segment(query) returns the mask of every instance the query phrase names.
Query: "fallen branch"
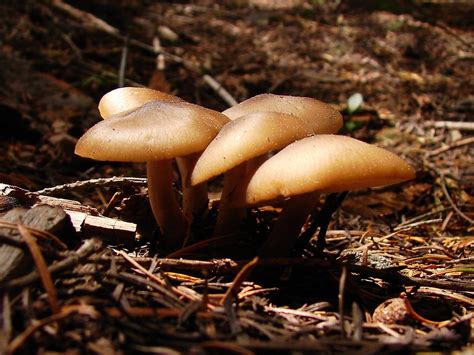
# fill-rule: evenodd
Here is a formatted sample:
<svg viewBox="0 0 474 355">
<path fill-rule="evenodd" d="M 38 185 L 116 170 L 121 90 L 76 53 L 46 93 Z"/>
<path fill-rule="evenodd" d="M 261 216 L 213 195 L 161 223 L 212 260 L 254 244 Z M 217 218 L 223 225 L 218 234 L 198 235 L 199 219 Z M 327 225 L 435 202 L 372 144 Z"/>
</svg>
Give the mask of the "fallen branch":
<svg viewBox="0 0 474 355">
<path fill-rule="evenodd" d="M 109 187 L 113 186 L 132 185 L 147 186 L 147 178 L 125 177 L 118 177 L 114 176 L 109 178 L 100 178 L 74 182 L 55 186 L 36 191 L 37 194 L 44 195 L 50 195 L 59 194 L 73 190 L 84 189 L 95 187 L 102 187 L 106 186 Z"/>
<path fill-rule="evenodd" d="M 238 103 L 235 99 L 219 82 L 209 75 L 205 74 L 203 77 L 204 82 L 210 86 L 229 106 L 234 106 L 238 104 Z"/>
<path fill-rule="evenodd" d="M 120 31 L 116 28 L 110 25 L 106 22 L 99 18 L 87 12 L 78 9 L 60 0 L 52 0 L 51 4 L 61 10 L 67 13 L 74 18 L 93 28 L 98 29 L 114 36 L 120 36 Z"/>
<path fill-rule="evenodd" d="M 426 122 L 425 125 L 426 127 L 439 128 L 453 129 L 460 130 L 474 131 L 474 122 L 469 122 L 447 121 L 432 121 L 430 122 Z"/>
<path fill-rule="evenodd" d="M 474 142 L 474 137 L 468 137 L 468 138 L 460 140 L 457 141 L 450 145 L 444 146 L 427 153 L 428 156 L 431 157 L 447 151 L 451 149 L 457 148 L 466 145 L 473 144 Z"/>
</svg>

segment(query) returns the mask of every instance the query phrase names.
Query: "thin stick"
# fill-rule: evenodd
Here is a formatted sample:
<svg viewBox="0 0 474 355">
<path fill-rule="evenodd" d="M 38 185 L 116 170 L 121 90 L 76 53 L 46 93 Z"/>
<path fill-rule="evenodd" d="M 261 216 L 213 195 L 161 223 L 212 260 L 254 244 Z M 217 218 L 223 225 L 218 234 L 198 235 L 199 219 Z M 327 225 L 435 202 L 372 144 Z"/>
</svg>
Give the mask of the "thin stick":
<svg viewBox="0 0 474 355">
<path fill-rule="evenodd" d="M 52 0 L 52 4 L 56 7 L 67 13 L 78 20 L 83 22 L 89 25 L 94 28 L 99 29 L 103 31 L 112 35 L 116 36 L 120 35 L 120 31 L 99 18 L 87 12 L 78 9 L 60 0 Z"/>
<path fill-rule="evenodd" d="M 473 144 L 474 142 L 474 137 L 469 137 L 464 139 L 456 141 L 455 143 L 437 149 L 427 153 L 428 156 L 431 157 L 447 151 L 451 149 L 457 148 L 466 145 Z"/>
<path fill-rule="evenodd" d="M 216 80 L 208 74 L 204 74 L 206 75 L 203 75 L 203 79 L 220 97 L 230 106 L 234 106 L 238 104 L 237 100 Z"/>
<path fill-rule="evenodd" d="M 346 335 L 344 324 L 344 295 L 347 276 L 347 267 L 343 265 L 342 270 L 342 271 L 339 282 L 338 304 L 338 309 L 340 317 L 340 325 L 341 337 L 345 339 Z"/>
<path fill-rule="evenodd" d="M 452 199 L 447 188 L 444 174 L 440 174 L 441 184 L 442 189 L 445 196 L 448 201 L 452 207 L 453 209 L 458 215 L 471 224 L 473 224 L 474 220 L 473 220 L 463 213 L 457 206 Z"/>
<path fill-rule="evenodd" d="M 259 262 L 259 258 L 255 257 L 242 268 L 239 272 L 234 279 L 231 287 L 229 287 L 220 303 L 221 305 L 225 305 L 229 302 L 231 298 L 238 294 L 238 290 L 249 274 L 255 267 Z"/>
<path fill-rule="evenodd" d="M 59 193 L 68 192 L 72 190 L 94 187 L 101 186 L 114 186 L 127 184 L 128 185 L 132 185 L 147 186 L 147 178 L 125 177 L 118 177 L 114 176 L 109 178 L 100 178 L 74 182 L 55 186 L 36 191 L 37 194 L 46 195 L 51 195 Z"/>
<path fill-rule="evenodd" d="M 56 314 L 60 311 L 58 304 L 57 296 L 49 270 L 39 248 L 30 232 L 25 226 L 18 224 L 18 230 L 20 234 L 23 238 L 27 245 L 35 262 L 36 266 L 44 287 L 46 291 L 52 312 Z"/>
<path fill-rule="evenodd" d="M 168 287 L 168 285 L 165 280 L 159 278 L 155 275 L 139 264 L 129 256 L 122 250 L 119 253 L 121 256 L 142 273 L 146 276 L 153 281 L 154 281 L 163 287 Z M 195 300 L 187 294 L 183 292 L 176 288 L 173 288 L 176 293 L 180 296 L 192 301 L 192 300 Z"/>
<path fill-rule="evenodd" d="M 444 128 L 450 129 L 463 130 L 474 131 L 474 122 L 469 122 L 447 121 L 435 121 L 433 122 L 429 122 L 425 123 L 425 127 Z"/>
<path fill-rule="evenodd" d="M 126 36 L 124 45 L 122 49 L 122 53 L 121 58 L 119 70 L 118 81 L 118 87 L 122 87 L 124 86 L 125 74 L 128 52 L 128 36 L 127 38 Z"/>
</svg>

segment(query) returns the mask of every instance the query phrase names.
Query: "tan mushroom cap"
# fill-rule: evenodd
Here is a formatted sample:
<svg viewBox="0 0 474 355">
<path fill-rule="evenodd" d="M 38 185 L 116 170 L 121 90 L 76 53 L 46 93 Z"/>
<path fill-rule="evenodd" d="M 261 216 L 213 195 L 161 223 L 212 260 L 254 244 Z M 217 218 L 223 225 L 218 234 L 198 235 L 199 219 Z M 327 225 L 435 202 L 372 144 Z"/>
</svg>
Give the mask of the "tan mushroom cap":
<svg viewBox="0 0 474 355">
<path fill-rule="evenodd" d="M 237 205 L 255 205 L 266 201 L 270 201 L 315 191 L 328 192 L 336 192 L 388 185 L 412 179 L 416 176 L 413 168 L 402 159 L 394 154 L 386 150 L 349 137 L 336 135 L 317 135 L 300 140 L 290 145 L 261 165 L 249 179 L 248 184 L 243 184 L 246 191 L 235 192 L 233 203 Z"/>
<path fill-rule="evenodd" d="M 75 152 L 81 156 L 98 160 L 143 162 L 143 161 L 168 159 L 183 156 L 202 151 L 229 120 L 226 116 L 218 112 L 185 102 L 176 102 L 152 101 L 124 115 L 117 116 L 113 119 L 99 122 L 85 133 L 78 141 Z"/>
<path fill-rule="evenodd" d="M 282 148 L 298 139 L 308 136 L 321 133 L 335 133 L 342 127 L 342 120 L 340 115 L 315 116 L 310 120 L 305 120 L 298 116 L 276 112 L 258 112 L 242 116 L 225 125 L 199 158 L 193 170 L 191 177 L 191 184 L 195 185 L 227 171 L 240 164 L 253 158 Z"/>
<path fill-rule="evenodd" d="M 101 116 L 105 119 L 109 118 L 110 116 L 134 109 L 150 101 L 157 100 L 172 102 L 184 102 L 184 100 L 176 96 L 164 93 L 154 89 L 134 87 L 123 87 L 111 91 L 104 95 L 100 100 L 98 108 Z"/>
<path fill-rule="evenodd" d="M 331 117 L 335 120 L 342 120 L 341 114 L 336 109 L 325 103 L 315 99 L 307 97 L 290 96 L 270 94 L 260 94 L 244 101 L 222 112 L 232 120 L 251 113 L 260 112 L 278 112 L 295 115 L 301 118 L 305 121 L 313 121 L 315 117 Z"/>
</svg>

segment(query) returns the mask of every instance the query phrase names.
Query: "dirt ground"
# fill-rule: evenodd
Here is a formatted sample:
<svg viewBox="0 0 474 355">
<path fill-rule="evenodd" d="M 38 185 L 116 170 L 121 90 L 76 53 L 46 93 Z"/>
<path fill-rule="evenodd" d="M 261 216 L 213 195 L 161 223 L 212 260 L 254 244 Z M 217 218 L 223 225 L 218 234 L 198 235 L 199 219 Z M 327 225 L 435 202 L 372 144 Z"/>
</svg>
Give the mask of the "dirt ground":
<svg viewBox="0 0 474 355">
<path fill-rule="evenodd" d="M 219 241 L 180 253 L 182 264 L 171 262 L 153 249 L 154 225 L 143 185 L 89 185 L 79 188 L 59 188 L 51 194 L 81 202 L 113 217 L 137 224 L 142 241 L 116 243 L 96 235 L 99 239 L 67 241 L 68 251 L 45 253 L 48 266 L 69 258 L 80 245 L 91 249 L 53 278 L 60 309 L 55 313 L 49 308 L 50 292 L 38 282 L 10 283 L 16 279 L 1 282 L 3 334 L 0 338 L 0 352 L 140 352 L 173 354 L 182 350 L 200 353 L 348 352 L 388 352 L 468 349 L 473 340 L 474 144 L 474 5 L 467 1 L 273 1 L 257 0 L 170 2 L 138 1 L 7 1 L 0 2 L 0 182 L 34 192 L 72 182 L 115 176 L 145 177 L 145 164 L 104 163 L 81 158 L 73 153 L 78 137 L 101 119 L 96 106 L 102 95 L 119 86 L 144 86 L 174 94 L 190 102 L 221 111 L 230 105 L 261 93 L 308 96 L 330 103 L 345 116 L 341 133 L 383 147 L 405 158 L 417 170 L 416 180 L 385 188 L 351 192 L 330 222 L 324 256 L 308 250 L 305 258 L 293 258 L 282 264 L 262 265 L 244 280 L 235 302 L 218 303 L 238 272 L 253 257 L 275 215 L 275 209 L 255 211 L 240 240 Z M 363 104 L 356 112 L 349 114 L 346 101 L 356 93 L 362 94 Z M 200 239 L 207 238 L 214 211 L 202 222 Z M 219 192 L 219 180 L 211 186 L 214 193 Z"/>
</svg>

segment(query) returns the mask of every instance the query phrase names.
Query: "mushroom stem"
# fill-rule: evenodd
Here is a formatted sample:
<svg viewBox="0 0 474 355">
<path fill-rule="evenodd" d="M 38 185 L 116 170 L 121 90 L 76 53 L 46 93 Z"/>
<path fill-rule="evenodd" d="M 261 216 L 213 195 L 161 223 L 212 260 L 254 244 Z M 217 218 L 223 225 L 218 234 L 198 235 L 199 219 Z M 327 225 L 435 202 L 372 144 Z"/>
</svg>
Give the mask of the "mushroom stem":
<svg viewBox="0 0 474 355">
<path fill-rule="evenodd" d="M 238 189 L 240 184 L 245 184 L 245 177 L 249 171 L 255 171 L 267 158 L 267 153 L 242 163 L 227 171 L 224 176 L 223 189 L 219 205 L 219 210 L 217 218 L 216 225 L 214 232 L 214 236 L 223 235 L 235 232 L 246 216 L 246 207 L 234 207 L 231 202 L 234 190 Z"/>
<path fill-rule="evenodd" d="M 298 236 L 311 211 L 316 205 L 318 203 L 319 191 L 294 196 L 289 199 L 279 216 L 277 221 L 273 227 L 272 231 L 260 250 L 260 255 L 264 257 L 289 257 Z"/>
<path fill-rule="evenodd" d="M 162 160 L 158 161 L 147 161 L 148 192 L 149 198 L 152 211 L 163 235 L 163 243 L 166 250 L 175 250 L 181 247 L 187 235 L 189 223 L 181 210 L 179 205 L 176 199 L 172 184 L 173 184 L 173 170 L 171 160 Z"/>
<path fill-rule="evenodd" d="M 181 178 L 183 198 L 182 207 L 183 212 L 190 224 L 191 224 L 195 217 L 201 215 L 208 205 L 208 196 L 207 185 L 206 183 L 202 183 L 195 186 L 191 186 L 190 181 L 190 176 L 198 158 L 200 157 L 201 153 L 196 153 L 182 157 L 176 158 L 177 163 Z"/>
<path fill-rule="evenodd" d="M 224 178 L 223 189 L 219 205 L 219 209 L 214 234 L 216 236 L 229 234 L 236 231 L 246 215 L 246 209 L 242 207 L 230 207 L 230 196 L 245 174 L 246 168 L 246 163 L 238 165 L 225 173 Z"/>
</svg>

